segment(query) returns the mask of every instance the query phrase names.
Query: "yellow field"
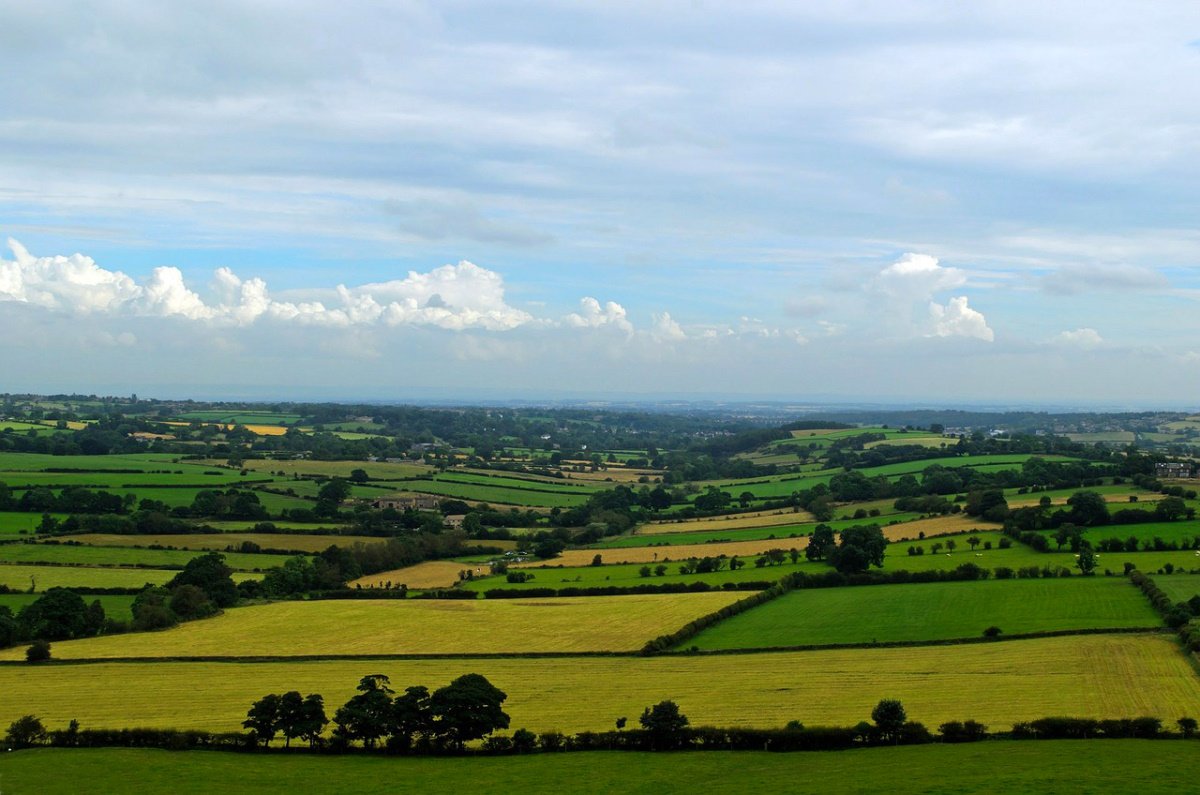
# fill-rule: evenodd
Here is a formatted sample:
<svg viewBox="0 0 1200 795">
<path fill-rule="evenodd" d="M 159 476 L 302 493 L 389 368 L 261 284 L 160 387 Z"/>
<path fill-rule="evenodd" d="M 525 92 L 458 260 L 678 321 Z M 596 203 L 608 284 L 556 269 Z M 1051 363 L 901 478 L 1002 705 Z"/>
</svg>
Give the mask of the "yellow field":
<svg viewBox="0 0 1200 795">
<path fill-rule="evenodd" d="M 910 434 L 903 436 L 895 437 L 868 443 L 864 445 L 865 449 L 869 449 L 882 446 L 918 446 L 930 448 L 938 448 L 955 444 L 955 440 L 948 439 L 940 436 L 915 436 Z"/>
<path fill-rule="evenodd" d="M 794 430 L 790 431 L 793 438 L 808 438 L 818 436 L 823 436 L 828 434 L 837 432 L 844 429 L 824 428 L 826 429 L 816 429 Z"/>
<path fill-rule="evenodd" d="M 558 651 L 633 651 L 658 635 L 675 630 L 694 619 L 744 597 L 745 593 L 722 593 L 502 600 L 336 600 L 309 602 L 284 602 L 232 609 L 215 618 L 187 623 L 163 632 L 129 634 L 55 643 L 52 652 L 57 659 L 103 659 L 117 657 L 291 656 L 362 654 L 441 654 Z M 24 649 L 10 649 L 0 652 L 0 659 L 23 659 Z"/>
<path fill-rule="evenodd" d="M 1149 509 L 1153 511 L 1153 504 L 1156 500 L 1161 499 L 1163 495 L 1148 493 L 1136 488 L 1131 488 L 1130 492 L 1108 493 L 1101 495 L 1106 503 L 1113 503 L 1128 504 L 1127 507 L 1136 508 L 1149 504 Z M 1035 494 L 1031 495 L 1021 495 L 1009 498 L 1007 502 L 1010 508 L 1036 506 L 1040 504 L 1041 495 Z M 1053 505 L 1066 506 L 1067 497 L 1058 497 L 1051 500 Z M 1129 498 L 1132 494 L 1139 496 L 1139 503 L 1129 503 Z M 1112 510 L 1120 509 L 1115 506 Z"/>
<path fill-rule="evenodd" d="M 380 673 L 390 676 L 395 690 L 418 684 L 436 688 L 467 672 L 482 673 L 509 695 L 505 707 L 514 726 L 539 731 L 604 730 L 620 715 L 635 720 L 646 705 L 673 698 L 695 725 L 778 727 L 795 718 L 809 725 L 851 725 L 868 717 L 880 698 L 900 698 L 911 718 L 932 728 L 947 720 L 976 719 L 996 730 L 1007 730 L 1013 722 L 1052 715 L 1110 718 L 1151 715 L 1172 723 L 1177 716 L 1200 714 L 1200 682 L 1171 637 L 1164 635 L 1094 635 L 959 646 L 709 656 L 389 661 L 303 661 L 276 663 L 96 663 L 59 666 L 0 665 L 0 726 L 32 712 L 54 729 L 75 718 L 86 728 L 140 726 L 239 730 L 249 704 L 266 693 L 293 689 L 324 694 L 329 713 L 348 698 L 362 675 Z"/>
<path fill-rule="evenodd" d="M 366 544 L 383 542 L 387 539 L 373 536 L 341 536 L 294 533 L 276 533 L 272 534 L 228 532 L 209 534 L 170 534 L 146 535 L 102 534 L 98 533 L 74 535 L 69 539 L 86 545 L 107 546 L 145 547 L 153 545 L 169 546 L 181 549 L 224 551 L 229 545 L 235 548 L 247 541 L 254 543 L 265 549 L 282 549 L 306 552 L 320 552 L 332 545 L 347 547 L 359 541 Z"/>
<path fill-rule="evenodd" d="M 20 565 L 0 564 L 0 583 L 16 590 L 25 591 L 31 588 L 31 577 L 38 593 L 53 587 L 77 588 L 82 587 L 127 588 L 139 588 L 148 583 L 156 585 L 165 584 L 179 572 L 173 570 L 133 568 L 72 566 Z M 235 581 L 262 578 L 261 574 L 236 572 L 232 576 Z"/>
<path fill-rule="evenodd" d="M 697 532 L 708 532 L 726 530 L 776 526 L 812 522 L 815 518 L 806 511 L 790 511 L 771 510 L 695 519 L 650 522 L 638 527 L 636 535 L 652 535 L 668 533 Z"/>
<path fill-rule="evenodd" d="M 557 557 L 547 561 L 534 560 L 512 565 L 516 567 L 553 566 L 561 565 L 567 567 L 590 565 L 595 555 L 600 554 L 604 564 L 629 563 L 645 563 L 669 561 L 682 561 L 690 558 L 715 557 L 723 554 L 729 557 L 759 555 L 771 549 L 789 550 L 793 547 L 801 551 L 808 546 L 809 537 L 798 537 L 669 546 L 566 550 Z"/>
<path fill-rule="evenodd" d="M 362 469 L 373 479 L 387 480 L 418 476 L 432 471 L 431 467 L 417 463 L 397 463 L 354 461 L 272 460 L 248 460 L 242 466 L 253 471 L 274 472 L 283 472 L 287 475 L 322 475 L 348 477 L 354 469 Z"/>
<path fill-rule="evenodd" d="M 286 434 L 289 429 L 285 427 L 275 425 L 247 424 L 242 426 L 255 434 L 269 436 L 281 436 Z M 200 424 L 217 427 L 222 430 L 233 430 L 236 426 L 231 424 L 208 422 Z M 193 423 L 178 421 L 166 421 L 161 424 L 173 426 L 180 426 L 187 427 Z"/>
<path fill-rule="evenodd" d="M 890 541 L 907 540 L 916 540 L 922 531 L 927 537 L 958 533 L 975 529 L 982 531 L 1002 530 L 1003 525 L 984 521 L 977 518 L 963 515 L 953 515 L 942 517 L 916 520 L 883 527 L 883 533 Z"/>
<path fill-rule="evenodd" d="M 350 587 L 398 587 L 402 584 L 414 589 L 446 588 L 454 585 L 458 580 L 458 573 L 465 569 L 479 568 L 477 565 L 447 561 L 427 561 L 416 565 L 364 576 L 349 583 Z"/>
<path fill-rule="evenodd" d="M 609 480 L 620 483 L 637 483 L 640 477 L 645 476 L 652 481 L 656 481 L 662 477 L 662 470 L 644 469 L 634 469 L 622 467 L 616 467 L 601 471 L 593 472 L 563 471 L 568 480 L 603 481 Z"/>
</svg>

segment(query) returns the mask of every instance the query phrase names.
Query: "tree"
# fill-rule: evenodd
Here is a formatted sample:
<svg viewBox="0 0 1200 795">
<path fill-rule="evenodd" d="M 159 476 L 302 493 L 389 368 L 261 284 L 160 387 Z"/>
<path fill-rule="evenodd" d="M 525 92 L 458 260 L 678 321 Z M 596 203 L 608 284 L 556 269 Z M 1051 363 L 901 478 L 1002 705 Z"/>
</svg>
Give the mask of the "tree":
<svg viewBox="0 0 1200 795">
<path fill-rule="evenodd" d="M 1085 546 L 1080 549 L 1076 563 L 1076 565 L 1084 576 L 1093 574 L 1097 566 L 1096 556 L 1090 546 Z"/>
<path fill-rule="evenodd" d="M 335 733 L 347 741 L 361 740 L 367 748 L 373 747 L 378 740 L 390 733 L 392 721 L 392 696 L 394 691 L 389 687 L 390 681 L 386 675 L 376 674 L 364 676 L 357 687 L 358 694 L 350 698 L 347 703 L 336 711 L 334 718 L 336 726 Z"/>
<path fill-rule="evenodd" d="M 69 639 L 87 636 L 94 620 L 89 614 L 89 609 L 82 597 L 67 588 L 55 587 L 48 590 L 34 602 L 23 608 L 18 615 L 18 621 L 27 637 L 41 638 L 52 641 Z M 94 635 L 98 628 L 89 632 Z"/>
<path fill-rule="evenodd" d="M 243 727 L 250 730 L 256 742 L 261 742 L 264 746 L 268 745 L 275 735 L 280 718 L 281 698 L 278 694 L 268 694 L 253 703 L 247 713 L 247 718 L 242 723 Z"/>
<path fill-rule="evenodd" d="M 395 697 L 393 704 L 393 736 L 400 748 L 406 749 L 412 746 L 414 738 L 421 740 L 427 739 L 433 734 L 433 717 L 431 711 L 429 689 L 423 686 L 407 687 L 403 695 Z"/>
<path fill-rule="evenodd" d="M 953 539 L 949 539 L 945 542 L 946 544 L 946 549 L 952 553 L 957 547 L 957 542 Z"/>
<path fill-rule="evenodd" d="M 232 569 L 226 565 L 224 556 L 216 552 L 212 552 L 194 558 L 187 563 L 183 571 L 179 572 L 167 585 L 168 590 L 184 585 L 193 585 L 202 590 L 217 607 L 222 608 L 234 605 L 238 598 L 237 586 L 232 579 Z"/>
<path fill-rule="evenodd" d="M 30 663 L 37 663 L 47 661 L 51 659 L 51 646 L 49 642 L 42 639 L 33 641 L 26 651 L 26 661 Z"/>
<path fill-rule="evenodd" d="M 8 728 L 5 740 L 10 747 L 17 748 L 25 748 L 44 743 L 48 734 L 40 719 L 33 715 L 26 715 L 12 722 Z"/>
<path fill-rule="evenodd" d="M 315 746 L 325 727 L 329 722 L 324 709 L 323 697 L 319 694 L 310 694 L 305 697 L 302 707 L 302 721 L 299 727 L 300 731 L 299 737 L 307 741 L 311 748 Z"/>
<path fill-rule="evenodd" d="M 1196 732 L 1198 724 L 1196 719 L 1189 717 L 1182 717 L 1176 721 L 1184 738 L 1190 738 Z"/>
<path fill-rule="evenodd" d="M 206 617 L 216 612 L 216 608 L 205 592 L 195 585 L 186 584 L 178 587 L 172 592 L 168 605 L 171 611 L 179 617 L 184 620 Z"/>
<path fill-rule="evenodd" d="M 972 550 L 976 549 L 981 542 L 981 540 L 977 535 L 972 535 L 967 538 L 967 543 L 971 546 Z"/>
<path fill-rule="evenodd" d="M 886 547 L 888 542 L 878 525 L 848 527 L 842 531 L 840 543 L 830 556 L 830 563 L 842 574 L 866 571 L 871 565 L 882 567 Z"/>
<path fill-rule="evenodd" d="M 471 673 L 459 677 L 446 686 L 439 689 L 430 696 L 429 704 L 436 734 L 439 740 L 461 750 L 465 743 L 485 736 L 495 730 L 507 728 L 509 724 L 509 716 L 500 708 L 507 697 L 505 693 L 494 686 L 482 674 Z"/>
<path fill-rule="evenodd" d="M 808 545 L 805 550 L 806 558 L 811 561 L 824 559 L 836 545 L 836 541 L 833 529 L 829 526 L 824 524 L 818 524 L 814 530 Z"/>
<path fill-rule="evenodd" d="M 352 470 L 349 476 L 349 480 L 355 483 L 364 483 L 370 480 L 368 473 L 363 469 L 357 468 Z"/>
<path fill-rule="evenodd" d="M 647 733 L 653 749 L 678 747 L 689 724 L 689 720 L 680 710 L 675 701 L 665 700 L 645 709 L 638 720 Z"/>
<path fill-rule="evenodd" d="M 1108 524 L 1110 517 L 1107 504 L 1101 494 L 1089 491 L 1081 491 L 1076 493 L 1066 501 L 1071 508 L 1068 514 L 1069 521 L 1074 524 L 1086 527 L 1098 526 Z"/>
<path fill-rule="evenodd" d="M 178 622 L 178 618 L 168 606 L 169 592 L 164 588 L 152 586 L 147 586 L 134 599 L 131 610 L 134 619 L 133 624 L 134 629 L 141 631 L 161 629 L 173 626 Z"/>
<path fill-rule="evenodd" d="M 882 699 L 873 710 L 871 716 L 879 732 L 882 739 L 898 742 L 899 734 L 907 719 L 906 712 L 900 700 L 890 699 Z"/>
<path fill-rule="evenodd" d="M 303 697 L 298 691 L 292 690 L 281 695 L 279 699 L 277 716 L 275 726 L 285 738 L 285 747 L 290 747 L 290 741 L 304 734 L 306 716 Z"/>
</svg>

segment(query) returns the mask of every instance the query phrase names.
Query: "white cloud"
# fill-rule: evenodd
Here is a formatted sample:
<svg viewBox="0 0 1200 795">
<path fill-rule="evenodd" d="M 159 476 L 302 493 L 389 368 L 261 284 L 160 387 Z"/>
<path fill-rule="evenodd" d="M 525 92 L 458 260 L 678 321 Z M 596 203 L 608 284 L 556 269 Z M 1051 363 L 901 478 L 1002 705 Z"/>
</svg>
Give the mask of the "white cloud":
<svg viewBox="0 0 1200 795">
<path fill-rule="evenodd" d="M 567 315 L 563 320 L 566 325 L 579 328 L 597 328 L 610 326 L 621 330 L 627 333 L 633 333 L 633 324 L 628 320 L 626 311 L 621 305 L 611 301 L 607 302 L 602 306 L 598 300 L 592 297 L 583 297 L 580 302 L 580 312 Z"/>
<path fill-rule="evenodd" d="M 1078 347 L 1086 349 L 1094 348 L 1103 344 L 1104 340 L 1095 329 L 1086 327 L 1062 332 L 1054 338 L 1054 342 L 1062 345 Z"/>
<path fill-rule="evenodd" d="M 906 253 L 898 260 L 884 269 L 877 275 L 872 284 L 875 289 L 898 298 L 927 298 L 936 293 L 961 287 L 967 280 L 966 273 L 957 268 L 941 266 L 937 258 L 929 255 L 912 253 Z"/>
<path fill-rule="evenodd" d="M 17 241 L 9 239 L 14 260 L 0 259 L 0 301 L 14 301 L 73 314 L 135 315 L 157 317 L 171 316 L 243 326 L 263 320 L 340 327 L 376 324 L 397 325 L 429 325 L 451 330 L 477 328 L 495 331 L 512 329 L 534 320 L 531 315 L 505 303 L 503 278 L 497 273 L 467 262 L 438 267 L 427 273 L 410 272 L 407 278 L 349 288 L 340 284 L 334 291 L 334 305 L 313 301 L 293 303 L 274 299 L 262 278 L 243 279 L 228 268 L 218 268 L 211 284 L 216 303 L 210 304 L 186 286 L 182 272 L 175 267 L 158 267 L 142 285 L 120 271 L 107 270 L 85 255 L 34 257 Z M 624 323 L 624 310 L 612 302 L 600 315 L 604 322 Z"/>
<path fill-rule="evenodd" d="M 654 315 L 653 321 L 652 332 L 653 336 L 663 341 L 681 341 L 687 339 L 687 336 L 680 325 L 670 316 L 669 312 L 664 312 L 660 315 Z"/>
<path fill-rule="evenodd" d="M 994 332 L 987 324 L 985 315 L 969 307 L 967 296 L 952 297 L 945 306 L 935 303 L 930 304 L 930 313 L 934 322 L 933 334 L 939 337 L 953 337 L 957 336 L 980 339 L 989 342 L 994 341 Z"/>
</svg>

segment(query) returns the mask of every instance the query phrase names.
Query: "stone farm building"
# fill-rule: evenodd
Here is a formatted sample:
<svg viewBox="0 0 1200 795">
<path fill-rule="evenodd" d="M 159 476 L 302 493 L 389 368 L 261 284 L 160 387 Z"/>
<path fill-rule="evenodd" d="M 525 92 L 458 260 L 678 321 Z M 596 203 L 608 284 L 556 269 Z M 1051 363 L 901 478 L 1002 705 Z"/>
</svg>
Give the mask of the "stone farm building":
<svg viewBox="0 0 1200 795">
<path fill-rule="evenodd" d="M 1156 463 L 1156 476 L 1159 478 L 1191 478 L 1193 475 L 1193 468 L 1191 464 L 1186 462 L 1166 462 L 1166 463 Z"/>
<path fill-rule="evenodd" d="M 437 497 L 420 495 L 400 496 L 382 497 L 374 500 L 371 505 L 377 509 L 394 509 L 400 511 L 411 509 L 416 510 L 433 510 L 437 509 L 439 501 Z"/>
</svg>

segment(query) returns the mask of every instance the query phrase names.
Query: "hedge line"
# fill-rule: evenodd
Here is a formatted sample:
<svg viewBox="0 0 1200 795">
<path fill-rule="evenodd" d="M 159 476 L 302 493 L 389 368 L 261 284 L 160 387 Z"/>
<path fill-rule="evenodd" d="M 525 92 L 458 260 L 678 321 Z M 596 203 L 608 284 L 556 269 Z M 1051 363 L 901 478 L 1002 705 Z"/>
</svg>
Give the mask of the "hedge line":
<svg viewBox="0 0 1200 795">
<path fill-rule="evenodd" d="M 1191 620 L 1194 614 L 1187 603 L 1172 603 L 1169 596 L 1159 588 L 1151 578 L 1138 570 L 1134 569 L 1129 572 L 1130 581 L 1141 589 L 1156 610 L 1164 619 L 1168 626 L 1176 630 L 1186 648 L 1192 652 L 1200 652 L 1200 626 Z"/>
</svg>

